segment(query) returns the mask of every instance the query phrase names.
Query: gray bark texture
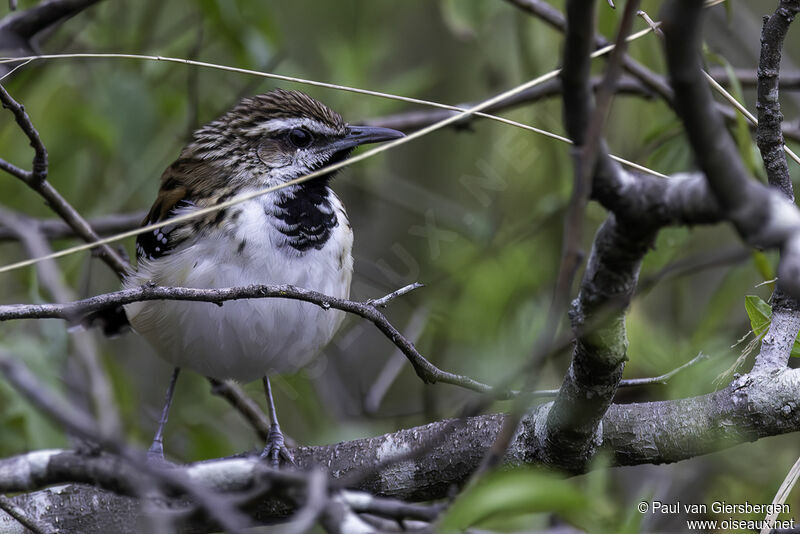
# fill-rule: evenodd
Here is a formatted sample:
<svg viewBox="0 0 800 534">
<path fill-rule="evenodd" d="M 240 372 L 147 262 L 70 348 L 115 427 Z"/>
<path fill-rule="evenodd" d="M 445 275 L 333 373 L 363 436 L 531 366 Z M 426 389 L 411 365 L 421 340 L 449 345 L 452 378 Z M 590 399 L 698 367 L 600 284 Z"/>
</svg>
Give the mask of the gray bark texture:
<svg viewBox="0 0 800 534">
<path fill-rule="evenodd" d="M 602 419 L 598 447 L 611 453 L 616 465 L 658 464 L 680 461 L 764 437 L 800 430 L 800 414 L 796 393 L 800 388 L 800 370 L 777 369 L 767 372 L 743 375 L 721 391 L 686 399 L 611 406 Z M 318 447 L 299 447 L 293 450 L 300 471 L 323 466 L 333 482 L 380 495 L 412 500 L 428 500 L 446 497 L 453 486 L 461 486 L 479 464 L 487 449 L 492 445 L 505 415 L 493 414 L 458 420 L 442 421 L 371 438 Z M 33 492 L 12 498 L 16 504 L 66 532 L 98 533 L 117 532 L 136 532 L 143 515 L 136 499 L 112 493 L 134 494 L 132 470 L 110 455 L 86 456 L 70 451 L 42 451 L 0 460 L 0 493 Z M 192 481 L 214 491 L 230 492 L 251 489 L 259 485 L 261 464 L 253 457 L 218 459 L 181 468 Z M 562 467 L 543 457 L 542 434 L 552 402 L 538 406 L 525 417 L 503 461 L 508 465 L 536 464 Z M 257 521 L 267 523 L 285 518 L 295 509 L 280 491 L 249 505 Z M 182 532 L 213 532 L 217 525 L 202 516 L 186 514 L 181 518 Z M 0 534 L 23 532 L 16 521 L 0 512 Z M 174 512 L 186 509 L 179 495 L 159 505 Z M 77 482 L 91 483 L 99 488 L 82 485 Z"/>
</svg>

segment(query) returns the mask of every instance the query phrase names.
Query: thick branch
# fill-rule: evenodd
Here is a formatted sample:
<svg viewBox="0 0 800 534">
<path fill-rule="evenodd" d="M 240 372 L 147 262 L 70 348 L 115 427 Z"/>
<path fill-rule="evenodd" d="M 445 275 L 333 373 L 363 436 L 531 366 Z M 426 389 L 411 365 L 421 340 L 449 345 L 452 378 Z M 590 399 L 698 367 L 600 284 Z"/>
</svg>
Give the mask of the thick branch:
<svg viewBox="0 0 800 534">
<path fill-rule="evenodd" d="M 769 328 L 762 341 L 760 352 L 757 356 L 753 371 L 785 367 L 788 363 L 793 346 L 800 330 L 800 313 L 794 300 L 787 297 L 777 290 L 773 293 L 772 318 Z"/>
<path fill-rule="evenodd" d="M 0 19 L 0 47 L 6 56 L 27 56 L 38 52 L 35 42 L 37 37 L 46 30 L 97 3 L 100 0 L 46 0 L 24 11 L 12 13 Z M 0 65 L 0 76 L 7 73 L 13 66 L 13 64 Z"/>
<path fill-rule="evenodd" d="M 795 298 L 800 297 L 800 216 L 795 206 L 778 193 L 759 184 L 749 176 L 738 154 L 735 144 L 725 129 L 721 116 L 714 108 L 712 96 L 701 71 L 700 50 L 703 10 L 702 3 L 686 0 L 673 0 L 665 6 L 663 27 L 665 36 L 667 59 L 671 79 L 675 92 L 676 109 L 684 125 L 692 149 L 724 216 L 733 223 L 744 240 L 752 245 L 763 247 L 780 247 L 782 254 L 778 273 L 783 289 Z"/>
<path fill-rule="evenodd" d="M 791 23 L 800 9 L 800 0 L 781 0 L 775 13 L 765 21 L 761 36 L 761 48 L 758 72 L 757 101 L 758 120 L 757 135 L 757 143 L 763 159 L 769 183 L 780 190 L 790 199 L 794 200 L 791 180 L 784 150 L 784 141 L 781 129 L 783 117 L 780 110 L 779 93 L 779 78 L 781 55 L 784 39 Z"/>
<path fill-rule="evenodd" d="M 611 406 L 602 422 L 601 445 L 612 453 L 615 465 L 632 465 L 673 462 L 713 452 L 763 437 L 800 430 L 800 412 L 795 394 L 800 387 L 800 370 L 783 369 L 770 374 L 744 375 L 721 391 L 682 400 Z M 440 440 L 441 431 L 454 427 L 450 421 L 442 421 L 381 436 L 319 447 L 299 447 L 293 450 L 299 467 L 323 466 L 334 480 L 376 465 L 383 465 L 389 458 L 435 443 L 426 453 L 393 465 L 358 483 L 358 490 L 409 500 L 428 500 L 446 497 L 453 486 L 462 484 L 479 463 L 485 451 L 494 441 L 503 421 L 503 415 L 485 415 L 458 422 L 448 440 Z M 0 461 L 0 492 L 31 491 L 51 485 L 77 481 L 90 482 L 86 473 L 104 473 L 123 479 L 127 474 L 119 469 L 112 456 L 87 457 L 68 451 L 40 451 Z M 254 457 L 213 460 L 184 469 L 187 477 L 195 483 L 216 491 L 242 491 L 260 479 L 259 463 Z M 541 432 L 552 403 L 539 407 L 526 417 L 505 458 L 506 465 L 541 464 Z M 98 511 L 90 507 L 72 506 L 73 516 L 64 516 L 63 505 L 74 490 L 33 493 L 54 507 L 40 518 L 46 521 L 61 512 L 63 528 L 72 520 L 83 525 Z M 135 525 L 140 510 L 128 501 L 107 498 L 104 493 L 86 492 L 87 505 L 99 495 L 112 505 L 104 511 L 116 515 L 122 524 Z M 257 503 L 256 515 L 260 521 L 284 517 L 292 511 L 285 501 L 268 498 Z M 120 492 L 120 482 L 103 476 L 92 481 L 97 486 Z M 20 505 L 35 497 L 18 496 L 14 500 Z M 207 524 L 205 530 L 195 528 L 192 532 L 211 531 Z M 98 532 L 87 528 L 83 532 Z"/>
<path fill-rule="evenodd" d="M 654 94 L 658 95 L 672 107 L 673 103 L 674 93 L 664 77 L 626 55 L 624 59 L 624 68 Z M 566 21 L 564 15 L 544 0 L 505 0 L 505 1 L 530 14 L 540 19 L 558 31 L 566 32 Z M 716 102 L 715 107 L 722 114 L 729 125 L 735 124 L 737 117 L 737 112 L 732 107 Z M 783 132 L 785 136 L 796 141 L 800 141 L 800 130 L 790 125 L 784 125 Z M 735 73 L 742 78 L 743 83 L 755 84 L 755 76 L 752 72 L 739 71 Z M 713 69 L 712 76 L 722 82 L 727 82 L 729 73 L 724 69 Z M 606 46 L 611 43 L 601 35 L 595 33 L 594 42 L 596 49 Z M 795 73 L 788 78 L 789 86 L 796 89 L 800 87 L 800 75 Z"/>
<path fill-rule="evenodd" d="M 765 19 L 761 37 L 761 46 L 758 71 L 757 100 L 758 122 L 756 141 L 763 160 L 769 183 L 790 200 L 794 200 L 793 186 L 784 149 L 784 140 L 781 128 L 783 117 L 780 110 L 779 93 L 779 76 L 783 42 L 790 25 L 800 8 L 800 0 L 781 0 L 778 7 L 772 16 Z M 786 366 L 800 327 L 800 313 L 797 301 L 783 293 L 780 281 L 772 297 L 772 320 L 769 330 L 762 340 L 761 350 L 754 365 L 756 369 L 766 369 L 772 366 Z"/>
<path fill-rule="evenodd" d="M 545 446 L 542 452 L 542 459 L 576 473 L 585 469 L 584 462 L 591 458 L 600 444 L 597 433 L 599 423 L 610 405 L 622 375 L 628 345 L 623 315 L 635 291 L 642 259 L 654 242 L 656 231 L 633 232 L 631 227 L 621 227 L 614 215 L 610 215 L 597 233 L 578 297 L 574 303 L 571 315 L 574 330 L 578 336 L 571 364 L 547 419 L 546 431 L 542 432 Z M 587 328 L 587 323 L 598 319 L 609 304 L 615 305 L 615 311 L 602 318 L 600 323 Z"/>
<path fill-rule="evenodd" d="M 4 495 L 0 495 L 0 510 L 4 511 L 9 516 L 32 534 L 56 534 L 57 532 L 50 524 L 42 525 L 38 524 L 36 520 L 32 519 L 29 515 L 26 510 L 17 505 L 10 499 Z M 0 514 L 0 522 L 2 522 L 2 517 Z"/>
<path fill-rule="evenodd" d="M 749 176 L 738 154 L 735 144 L 726 130 L 721 117 L 713 108 L 714 100 L 702 74 L 700 56 L 702 20 L 704 15 L 702 3 L 689 0 L 675 0 L 665 5 L 663 28 L 665 36 L 667 58 L 671 82 L 676 92 L 676 111 L 684 123 L 686 132 L 699 165 L 704 172 L 714 194 L 726 214 L 750 215 L 752 197 L 751 192 L 755 185 Z"/>
<path fill-rule="evenodd" d="M 609 406 L 622 376 L 627 346 L 624 324 L 624 312 L 634 292 L 642 258 L 655 238 L 655 230 L 647 230 L 648 226 L 631 226 L 632 231 L 620 226 L 612 213 L 596 235 L 591 255 L 572 314 L 573 328 L 578 337 L 571 364 L 542 433 L 544 448 L 540 456 L 550 462 L 576 472 L 585 469 L 583 462 L 592 457 L 598 444 L 596 434 L 599 423 Z M 579 205 L 581 195 L 588 195 L 593 183 L 622 182 L 626 174 L 610 160 L 601 137 L 606 110 L 610 102 L 610 93 L 607 88 L 599 93 L 598 104 L 594 108 L 588 86 L 591 51 L 594 33 L 594 2 L 572 0 L 567 3 L 567 27 L 562 78 L 564 85 L 564 121 L 570 136 L 580 149 L 575 172 L 576 177 L 570 209 L 557 291 L 568 294 L 569 286 L 562 283 L 564 262 L 570 255 L 570 249 L 580 245 L 579 231 L 583 224 L 583 207 Z M 606 87 L 612 79 L 625 51 L 623 44 L 633 18 L 636 3 L 628 3 L 618 33 L 615 51 L 606 73 Z M 617 306 L 588 330 L 586 325 L 610 303 Z M 573 203 L 580 208 L 580 218 L 575 220 Z"/>
</svg>

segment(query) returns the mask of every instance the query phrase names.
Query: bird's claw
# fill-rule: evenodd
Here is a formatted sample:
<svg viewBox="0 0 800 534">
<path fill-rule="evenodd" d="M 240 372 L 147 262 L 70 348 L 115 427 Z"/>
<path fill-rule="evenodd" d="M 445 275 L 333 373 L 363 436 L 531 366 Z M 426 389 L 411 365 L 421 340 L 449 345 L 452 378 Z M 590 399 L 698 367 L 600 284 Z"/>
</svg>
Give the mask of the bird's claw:
<svg viewBox="0 0 800 534">
<path fill-rule="evenodd" d="M 285 444 L 284 437 L 279 426 L 276 424 L 271 426 L 264 449 L 259 458 L 268 460 L 272 468 L 276 469 L 280 468 L 281 458 L 286 463 L 292 466 L 296 466 L 293 456 Z"/>
</svg>

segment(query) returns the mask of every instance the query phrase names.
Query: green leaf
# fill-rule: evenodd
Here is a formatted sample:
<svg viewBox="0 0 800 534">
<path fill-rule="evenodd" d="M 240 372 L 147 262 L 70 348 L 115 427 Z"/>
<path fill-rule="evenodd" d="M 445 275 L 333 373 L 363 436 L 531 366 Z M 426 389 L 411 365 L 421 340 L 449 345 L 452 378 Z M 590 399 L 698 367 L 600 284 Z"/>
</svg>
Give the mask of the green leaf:
<svg viewBox="0 0 800 534">
<path fill-rule="evenodd" d="M 790 355 L 792 357 L 800 357 L 800 341 L 797 340 L 799 339 L 796 339 L 792 348 Z"/>
<path fill-rule="evenodd" d="M 585 509 L 588 505 L 586 497 L 568 481 L 543 472 L 525 468 L 500 471 L 489 474 L 474 486 L 466 490 L 457 498 L 440 525 L 439 532 L 459 532 L 471 526 L 502 516 L 506 518 L 527 514 L 546 512 L 562 512 Z"/>
<path fill-rule="evenodd" d="M 758 338 L 767 330 L 770 324 L 772 311 L 770 307 L 764 300 L 757 296 L 753 295 L 749 295 L 745 297 L 745 308 L 751 323 L 751 329 Z"/>
<path fill-rule="evenodd" d="M 759 297 L 754 295 L 749 295 L 745 297 L 745 308 L 751 323 L 751 329 L 757 337 L 761 337 L 768 329 L 771 321 L 772 310 L 768 303 Z M 800 357 L 800 341 L 796 338 L 790 355 L 792 357 Z"/>
<path fill-rule="evenodd" d="M 776 276 L 767 256 L 763 251 L 753 251 L 752 258 L 755 266 L 761 276 L 766 280 L 773 280 Z M 767 285 L 774 289 L 774 283 L 772 283 Z"/>
</svg>

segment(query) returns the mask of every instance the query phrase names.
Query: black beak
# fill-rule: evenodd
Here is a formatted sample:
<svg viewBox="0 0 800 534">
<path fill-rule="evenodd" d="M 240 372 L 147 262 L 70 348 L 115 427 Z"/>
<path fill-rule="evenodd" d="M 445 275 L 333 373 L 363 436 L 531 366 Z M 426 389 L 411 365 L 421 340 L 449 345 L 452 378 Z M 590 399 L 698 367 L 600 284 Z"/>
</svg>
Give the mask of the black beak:
<svg viewBox="0 0 800 534">
<path fill-rule="evenodd" d="M 359 145 L 388 141 L 404 137 L 406 135 L 399 131 L 387 128 L 366 126 L 348 126 L 348 133 L 344 138 L 337 140 L 332 143 L 332 147 L 335 152 L 351 150 Z"/>
</svg>

